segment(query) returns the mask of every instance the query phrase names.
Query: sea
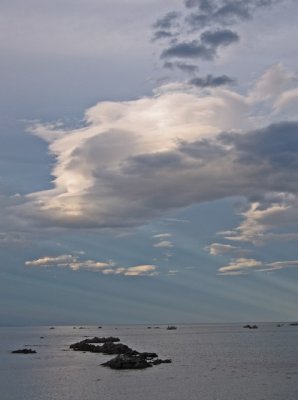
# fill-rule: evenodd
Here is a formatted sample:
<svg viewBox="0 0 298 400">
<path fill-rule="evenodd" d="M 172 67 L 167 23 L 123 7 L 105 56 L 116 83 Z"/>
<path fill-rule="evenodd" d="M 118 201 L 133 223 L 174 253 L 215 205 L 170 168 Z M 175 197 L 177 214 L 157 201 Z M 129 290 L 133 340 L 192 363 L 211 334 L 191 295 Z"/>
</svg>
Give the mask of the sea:
<svg viewBox="0 0 298 400">
<path fill-rule="evenodd" d="M 96 326 L 75 327 L 71 326 L 41 327 L 0 327 L 0 400 L 253 400 L 298 400 L 298 327 L 286 323 L 279 327 L 277 323 L 258 323 L 258 329 L 244 329 L 242 324 L 209 324 L 177 325 L 177 330 L 167 330 L 165 325 L 134 325 L 104 326 L 100 329 Z M 115 336 L 120 338 L 121 342 L 139 351 L 156 352 L 160 358 L 172 358 L 172 364 L 163 364 L 142 370 L 112 370 L 100 365 L 113 357 L 100 354 L 76 352 L 69 349 L 69 345 L 90 336 Z M 11 354 L 12 350 L 20 349 L 25 347 L 35 349 L 37 354 Z"/>
</svg>

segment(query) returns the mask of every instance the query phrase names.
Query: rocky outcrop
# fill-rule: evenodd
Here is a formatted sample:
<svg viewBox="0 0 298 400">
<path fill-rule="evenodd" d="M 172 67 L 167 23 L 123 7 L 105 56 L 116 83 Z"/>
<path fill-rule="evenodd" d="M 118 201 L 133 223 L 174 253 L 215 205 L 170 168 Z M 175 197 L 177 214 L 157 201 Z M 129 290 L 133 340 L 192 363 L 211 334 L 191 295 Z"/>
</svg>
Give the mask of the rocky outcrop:
<svg viewBox="0 0 298 400">
<path fill-rule="evenodd" d="M 129 355 L 122 354 L 100 365 L 114 369 L 143 369 L 153 366 L 147 360 L 137 355 Z"/>
<path fill-rule="evenodd" d="M 17 354 L 35 354 L 36 352 L 36 351 L 29 348 L 28 350 L 28 348 L 24 348 L 24 349 L 15 350 L 10 353 Z"/>
<path fill-rule="evenodd" d="M 90 352 L 95 353 L 100 353 L 108 355 L 116 355 L 116 357 L 101 365 L 115 369 L 142 369 L 157 365 L 164 363 L 171 363 L 171 360 L 159 360 L 157 354 L 152 352 L 139 352 L 130 348 L 127 345 L 119 343 L 114 343 L 120 340 L 119 338 L 98 338 L 96 337 L 92 339 L 86 339 L 80 342 L 70 345 L 70 348 L 76 351 Z M 96 345 L 93 343 L 104 343 L 101 345 Z"/>
<path fill-rule="evenodd" d="M 109 367 L 112 369 L 143 369 L 151 367 L 154 365 L 159 365 L 163 363 L 171 363 L 172 361 L 168 359 L 165 360 L 157 359 L 156 360 L 148 359 L 143 355 L 147 353 L 139 353 L 141 354 L 133 355 L 119 355 L 111 360 L 100 365 L 106 366 L 104 367 Z"/>
</svg>

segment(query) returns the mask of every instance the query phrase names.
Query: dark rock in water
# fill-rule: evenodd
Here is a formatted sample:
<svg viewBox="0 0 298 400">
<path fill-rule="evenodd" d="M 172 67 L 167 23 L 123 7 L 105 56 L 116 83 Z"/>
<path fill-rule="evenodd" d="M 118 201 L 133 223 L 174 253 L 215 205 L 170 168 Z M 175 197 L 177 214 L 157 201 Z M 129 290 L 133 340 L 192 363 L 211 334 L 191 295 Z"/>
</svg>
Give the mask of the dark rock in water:
<svg viewBox="0 0 298 400">
<path fill-rule="evenodd" d="M 55 327 L 51 327 L 48 329 L 53 330 L 55 329 Z"/>
<path fill-rule="evenodd" d="M 43 335 L 42 337 L 41 335 L 40 339 L 44 339 Z"/>
<path fill-rule="evenodd" d="M 113 343 L 121 339 L 112 337 L 106 338 L 96 338 L 96 337 L 92 339 L 86 339 L 80 342 L 70 345 L 70 348 L 76 351 L 86 351 L 96 353 L 100 353 L 113 355 L 118 354 L 136 354 L 138 353 L 125 345 L 119 343 L 117 344 Z M 102 343 L 102 346 L 97 346 L 92 343 Z"/>
<path fill-rule="evenodd" d="M 291 326 L 298 326 L 298 322 L 294 322 L 292 323 L 288 324 Z"/>
<path fill-rule="evenodd" d="M 165 329 L 170 330 L 175 330 L 178 328 L 175 326 L 169 326 Z"/>
<path fill-rule="evenodd" d="M 16 354 L 35 354 L 36 352 L 36 351 L 29 348 L 30 349 L 24 348 L 26 349 L 21 349 L 12 351 L 11 353 Z"/>
<path fill-rule="evenodd" d="M 101 338 L 96 337 L 89 339 L 86 339 L 80 342 L 75 343 L 71 345 L 70 346 L 71 349 L 82 351 L 89 351 L 94 352 L 94 348 L 100 346 L 96 346 L 92 345 L 88 347 L 89 346 L 85 346 L 88 345 L 96 343 L 104 344 L 105 343 L 111 343 L 118 342 L 121 340 L 118 338 L 114 337 L 110 337 L 104 338 L 106 337 Z"/>
<path fill-rule="evenodd" d="M 98 326 L 98 329 L 102 329 L 102 326 Z"/>
<path fill-rule="evenodd" d="M 246 324 L 248 325 L 244 325 L 243 328 L 252 329 L 258 329 L 258 326 L 256 325 L 252 325 Z"/>
<path fill-rule="evenodd" d="M 151 363 L 147 362 L 144 358 L 142 358 L 137 355 L 125 355 L 121 354 L 123 355 L 119 355 L 111 360 L 100 365 L 106 366 L 104 367 L 109 367 L 112 369 L 144 369 L 152 366 Z"/>
<path fill-rule="evenodd" d="M 86 328 L 81 326 L 81 327 L 78 328 L 80 329 L 86 329 Z"/>
</svg>

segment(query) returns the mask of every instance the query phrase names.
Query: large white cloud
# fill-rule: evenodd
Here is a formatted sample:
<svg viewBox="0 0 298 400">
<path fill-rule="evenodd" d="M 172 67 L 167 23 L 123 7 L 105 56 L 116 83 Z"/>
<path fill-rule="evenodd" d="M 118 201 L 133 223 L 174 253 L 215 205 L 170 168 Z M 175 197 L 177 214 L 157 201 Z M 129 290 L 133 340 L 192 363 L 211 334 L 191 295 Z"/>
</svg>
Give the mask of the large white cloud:
<svg viewBox="0 0 298 400">
<path fill-rule="evenodd" d="M 101 102 L 86 111 L 84 127 L 77 129 L 69 129 L 59 126 L 36 124 L 31 130 L 49 143 L 49 150 L 55 161 L 53 171 L 53 189 L 28 194 L 26 204 L 18 208 L 18 215 L 32 220 L 39 224 L 57 227 L 94 228 L 133 226 L 142 224 L 170 209 L 182 207 L 198 202 L 233 196 L 249 196 L 259 193 L 295 190 L 293 183 L 280 180 L 282 173 L 272 157 L 284 157 L 287 149 L 277 150 L 274 141 L 280 140 L 283 130 L 292 129 L 288 136 L 295 131 L 295 127 L 279 126 L 269 127 L 258 133 L 257 129 L 271 121 L 272 98 L 277 101 L 282 96 L 280 87 L 291 79 L 291 75 L 280 66 L 273 66 L 246 96 L 226 89 L 199 90 L 181 84 L 164 86 L 153 96 L 125 102 Z M 271 147 L 266 154 L 263 141 L 271 141 Z M 254 110 L 259 103 L 264 115 Z M 259 146 L 264 152 L 255 152 L 254 146 Z M 259 182 L 266 174 L 268 179 L 265 183 Z M 292 181 L 296 176 L 292 169 Z M 274 118 L 282 118 L 275 113 Z M 283 168 L 287 168 L 284 161 Z"/>
</svg>

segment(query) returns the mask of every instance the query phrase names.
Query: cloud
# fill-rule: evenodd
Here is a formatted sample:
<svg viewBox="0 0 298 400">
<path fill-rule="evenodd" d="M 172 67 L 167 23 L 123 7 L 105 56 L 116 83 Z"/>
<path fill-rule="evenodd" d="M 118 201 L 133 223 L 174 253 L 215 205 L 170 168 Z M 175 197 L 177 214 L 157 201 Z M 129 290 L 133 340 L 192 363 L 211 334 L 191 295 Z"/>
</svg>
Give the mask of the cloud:
<svg viewBox="0 0 298 400">
<path fill-rule="evenodd" d="M 237 33 L 232 31 L 228 29 L 223 29 L 225 30 L 218 30 L 212 31 L 208 30 L 202 33 L 201 36 L 201 42 L 205 45 L 209 46 L 215 49 L 220 46 L 227 46 L 238 41 L 239 41 L 239 37 Z"/>
<path fill-rule="evenodd" d="M 54 257 L 47 256 L 37 259 L 25 262 L 25 266 L 30 267 L 46 267 L 67 268 L 73 271 L 86 270 L 95 272 L 99 272 L 105 275 L 113 275 L 136 276 L 154 276 L 158 274 L 158 267 L 154 265 L 141 265 L 130 267 L 118 267 L 113 261 L 103 262 L 96 261 L 92 260 L 81 260 L 76 256 L 68 254 Z"/>
<path fill-rule="evenodd" d="M 154 245 L 155 248 L 173 248 L 174 246 L 172 242 L 167 240 L 162 240 L 164 241 L 161 241 L 155 244 Z"/>
<path fill-rule="evenodd" d="M 168 13 L 163 17 L 159 19 L 153 24 L 153 28 L 157 29 L 161 29 L 165 30 L 166 29 L 170 29 L 177 26 L 177 21 L 180 16 L 180 13 L 174 11 Z"/>
<path fill-rule="evenodd" d="M 295 225 L 289 232 L 288 228 L 297 215 L 297 198 L 298 122 L 292 121 L 266 124 L 272 117 L 272 97 L 266 104 L 264 115 L 259 115 L 265 99 L 252 101 L 251 92 L 239 94 L 234 89 L 210 88 L 204 91 L 182 84 L 160 87 L 154 96 L 123 102 L 101 102 L 86 111 L 84 126 L 74 129 L 60 126 L 57 130 L 39 123 L 32 128 L 33 132 L 48 142 L 49 150 L 54 160 L 52 189 L 27 194 L 11 206 L 4 205 L 5 214 L 12 215 L 19 220 L 23 227 L 82 229 L 128 228 L 145 224 L 154 218 L 162 218 L 167 211 L 181 208 L 197 203 L 239 196 L 258 206 L 243 214 L 244 223 L 235 230 L 233 239 L 251 237 L 263 232 L 266 225 L 266 234 L 273 233 L 275 226 L 280 226 L 285 234 L 294 234 Z M 283 114 L 274 114 L 274 118 L 282 118 Z M 245 224 L 245 220 L 253 221 Z"/>
<path fill-rule="evenodd" d="M 207 60 L 211 60 L 215 57 L 217 53 L 217 49 L 222 46 L 227 46 L 238 41 L 239 37 L 236 33 L 230 30 L 224 29 L 226 30 L 206 31 L 201 34 L 201 40 L 200 42 L 196 40 L 180 42 L 172 44 L 161 53 L 161 59 L 175 58 L 198 59 Z"/>
<path fill-rule="evenodd" d="M 68 255 L 61 255 L 56 257 L 50 257 L 48 256 L 37 259 L 36 260 L 26 261 L 25 265 L 28 267 L 57 267 L 68 268 L 74 271 L 83 270 L 101 271 L 106 268 L 115 266 L 115 263 L 112 261 L 104 262 L 100 262 L 92 260 L 79 260 L 78 256 Z"/>
<path fill-rule="evenodd" d="M 140 265 L 138 266 L 123 268 L 107 269 L 103 270 L 103 274 L 110 275 L 115 275 L 134 276 L 154 276 L 158 274 L 157 270 L 157 266 L 153 265 Z"/>
<path fill-rule="evenodd" d="M 222 274 L 228 273 L 235 272 L 245 273 L 247 270 L 252 268 L 254 269 L 263 267 L 263 263 L 254 259 L 243 258 L 239 258 L 237 259 L 236 259 L 231 262 L 226 266 L 219 268 L 218 272 Z"/>
<path fill-rule="evenodd" d="M 212 244 L 204 248 L 209 252 L 210 255 L 216 256 L 221 255 L 236 254 L 240 254 L 245 252 L 245 251 L 236 246 L 231 245 L 227 244 L 216 243 L 212 243 Z"/>
<path fill-rule="evenodd" d="M 250 272 L 272 272 L 285 269 L 298 267 L 298 260 L 279 261 L 268 263 L 263 262 L 253 259 L 241 258 L 233 260 L 226 266 L 219 268 L 218 271 L 219 275 L 246 275 Z"/>
<path fill-rule="evenodd" d="M 200 59 L 206 60 L 210 60 L 214 58 L 215 54 L 214 48 L 205 46 L 196 40 L 193 40 L 189 42 L 184 42 L 176 43 L 172 45 L 166 49 L 161 53 L 161 59 L 174 58 Z"/>
<path fill-rule="evenodd" d="M 189 81 L 189 84 L 193 85 L 197 87 L 205 88 L 210 87 L 217 87 L 232 84 L 236 81 L 235 80 L 225 75 L 215 76 L 214 76 L 210 74 L 205 77 L 198 77 L 194 78 Z"/>
<path fill-rule="evenodd" d="M 228 239 L 234 241 L 248 242 L 258 245 L 271 241 L 286 241 L 297 240 L 298 236 L 297 228 L 298 224 L 298 202 L 296 196 L 286 193 L 277 193 L 275 194 L 268 195 L 258 201 L 251 203 L 248 209 L 241 214 L 243 221 L 234 231 L 227 232 L 224 236 Z"/>
<path fill-rule="evenodd" d="M 263 8 L 270 7 L 283 0 L 249 0 L 245 1 L 235 0 L 224 0 L 220 1 L 208 0 L 186 0 L 185 3 L 186 8 L 194 10 L 188 16 L 187 21 L 192 29 L 200 30 L 206 26 L 217 25 L 221 26 L 234 25 L 241 21 L 246 21 L 252 19 L 254 14 L 259 10 Z"/>
<path fill-rule="evenodd" d="M 199 70 L 197 69 L 199 69 L 197 65 L 190 64 L 183 62 L 172 62 L 166 61 L 163 66 L 168 69 L 172 70 L 175 68 L 176 68 L 184 72 L 186 72 L 190 74 L 193 74 Z"/>
<path fill-rule="evenodd" d="M 168 233 L 159 233 L 161 234 L 156 234 L 152 236 L 155 239 L 168 239 L 168 238 L 172 237 L 172 234 Z"/>
<path fill-rule="evenodd" d="M 176 36 L 172 33 L 168 31 L 164 30 L 157 30 L 159 31 L 155 31 L 153 37 L 152 36 L 152 41 L 160 40 L 163 39 L 167 39 L 175 37 Z"/>
<path fill-rule="evenodd" d="M 263 9 L 268 8 L 285 0 L 250 0 L 246 1 L 234 0 L 186 0 L 184 4 L 186 8 L 186 13 L 183 19 L 180 13 L 170 12 L 156 22 L 154 26 L 156 30 L 154 37 L 165 39 L 165 48 L 162 50 L 160 58 L 165 59 L 177 58 L 182 59 L 196 59 L 206 61 L 211 61 L 216 57 L 219 49 L 230 45 L 239 41 L 240 37 L 238 33 L 226 28 L 240 22 L 251 20 L 257 11 Z M 198 41 L 196 35 L 200 33 L 200 41 Z M 173 23 L 177 29 L 173 33 Z M 164 67 L 169 68 L 165 62 Z M 186 69 L 184 72 L 190 73 Z"/>
</svg>

